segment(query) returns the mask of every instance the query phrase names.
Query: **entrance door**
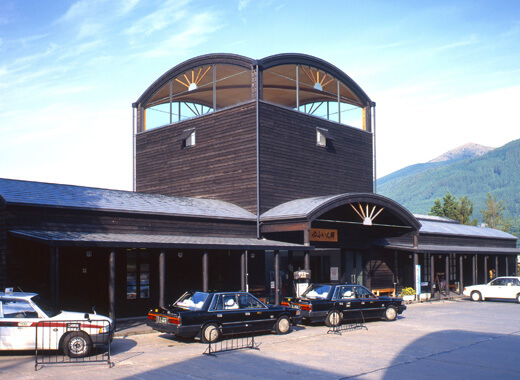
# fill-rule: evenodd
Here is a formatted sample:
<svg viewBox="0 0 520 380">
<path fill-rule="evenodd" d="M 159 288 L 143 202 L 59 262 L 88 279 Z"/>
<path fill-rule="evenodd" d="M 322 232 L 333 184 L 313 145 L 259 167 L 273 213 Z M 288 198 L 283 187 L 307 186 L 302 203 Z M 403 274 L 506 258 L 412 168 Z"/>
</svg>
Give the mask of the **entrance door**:
<svg viewBox="0 0 520 380">
<path fill-rule="evenodd" d="M 344 262 L 343 269 L 343 275 L 341 279 L 342 283 L 357 284 L 363 284 L 362 256 L 362 253 L 358 251 L 349 251 L 347 250 L 343 252 Z"/>
</svg>

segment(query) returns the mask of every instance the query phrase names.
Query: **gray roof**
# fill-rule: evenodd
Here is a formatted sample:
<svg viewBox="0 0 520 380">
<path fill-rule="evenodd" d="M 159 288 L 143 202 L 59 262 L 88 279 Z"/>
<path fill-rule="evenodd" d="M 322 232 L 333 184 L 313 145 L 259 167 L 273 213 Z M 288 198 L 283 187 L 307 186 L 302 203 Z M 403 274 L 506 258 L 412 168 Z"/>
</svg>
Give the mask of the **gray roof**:
<svg viewBox="0 0 520 380">
<path fill-rule="evenodd" d="M 182 216 L 256 221 L 256 216 L 243 208 L 230 203 L 218 200 L 169 196 L 154 194 L 139 193 L 130 191 L 114 190 L 39 182 L 5 179 L 0 178 L 0 206 L 3 198 L 7 204 L 29 205 L 49 207 L 84 209 L 134 213 L 156 214 Z"/>
<path fill-rule="evenodd" d="M 435 234 L 452 235 L 472 237 L 506 239 L 517 240 L 517 237 L 508 233 L 492 228 L 463 225 L 458 223 L 421 220 L 422 226 L 420 230 L 420 234 Z"/>
<path fill-rule="evenodd" d="M 410 252 L 427 253 L 434 253 L 444 254 L 448 253 L 469 254 L 503 254 L 520 255 L 520 248 L 497 247 L 473 246 L 438 245 L 419 244 L 417 249 L 410 245 L 390 244 L 381 244 L 387 249 L 392 249 Z"/>
<path fill-rule="evenodd" d="M 261 221 L 283 219 L 306 218 L 312 211 L 326 203 L 339 197 L 343 196 L 343 194 L 338 195 L 324 196 L 317 197 L 298 199 L 281 204 L 267 211 L 261 215 Z"/>
<path fill-rule="evenodd" d="M 251 238 L 239 238 L 196 236 L 159 235 L 143 234 L 132 234 L 98 233 L 71 231 L 46 231 L 24 230 L 11 230 L 10 233 L 17 237 L 45 243 L 51 246 L 72 246 L 105 247 L 158 248 L 182 248 L 215 249 L 258 250 L 313 250 L 313 247 L 271 240 Z"/>
</svg>

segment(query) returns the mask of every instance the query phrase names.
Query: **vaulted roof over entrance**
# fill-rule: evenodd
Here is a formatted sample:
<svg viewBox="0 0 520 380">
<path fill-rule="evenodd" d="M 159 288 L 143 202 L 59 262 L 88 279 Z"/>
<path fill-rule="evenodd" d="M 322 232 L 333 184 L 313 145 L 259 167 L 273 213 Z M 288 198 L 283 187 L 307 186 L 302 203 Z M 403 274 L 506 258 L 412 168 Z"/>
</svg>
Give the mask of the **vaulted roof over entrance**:
<svg viewBox="0 0 520 380">
<path fill-rule="evenodd" d="M 305 221 L 310 222 L 323 219 L 369 225 L 392 225 L 410 228 L 417 231 L 422 224 L 406 209 L 395 201 L 380 195 L 371 193 L 347 193 L 343 194 L 299 199 L 287 202 L 275 207 L 261 215 L 261 222 L 291 221 Z"/>
</svg>

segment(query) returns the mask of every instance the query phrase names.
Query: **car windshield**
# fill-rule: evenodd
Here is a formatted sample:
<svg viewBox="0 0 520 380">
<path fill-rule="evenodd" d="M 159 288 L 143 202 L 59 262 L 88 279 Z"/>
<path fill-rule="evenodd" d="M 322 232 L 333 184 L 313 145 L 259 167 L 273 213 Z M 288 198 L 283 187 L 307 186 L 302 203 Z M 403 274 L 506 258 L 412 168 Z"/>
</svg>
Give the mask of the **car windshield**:
<svg viewBox="0 0 520 380">
<path fill-rule="evenodd" d="M 62 312 L 61 311 L 54 308 L 47 302 L 39 297 L 40 296 L 35 296 L 31 298 L 31 301 L 35 304 L 50 318 L 51 318 L 60 314 Z"/>
<path fill-rule="evenodd" d="M 314 299 L 323 299 L 327 298 L 329 293 L 331 289 L 331 285 L 326 285 L 312 284 L 312 285 L 308 287 L 302 295 L 303 298 Z"/>
<path fill-rule="evenodd" d="M 180 298 L 175 302 L 173 306 L 179 307 L 188 310 L 201 310 L 209 295 L 208 293 L 200 292 L 187 292 Z"/>
</svg>

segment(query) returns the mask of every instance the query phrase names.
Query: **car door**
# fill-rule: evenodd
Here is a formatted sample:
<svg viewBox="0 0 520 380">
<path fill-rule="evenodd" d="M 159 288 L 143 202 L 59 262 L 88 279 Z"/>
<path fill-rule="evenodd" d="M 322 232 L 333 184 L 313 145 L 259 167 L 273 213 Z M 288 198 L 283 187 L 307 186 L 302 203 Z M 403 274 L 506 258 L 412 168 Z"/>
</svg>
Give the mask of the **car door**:
<svg viewBox="0 0 520 380">
<path fill-rule="evenodd" d="M 485 293 L 483 296 L 486 298 L 509 298 L 505 295 L 508 293 L 508 289 L 506 287 L 506 280 L 503 278 L 497 278 L 492 281 L 486 286 Z"/>
<path fill-rule="evenodd" d="M 355 290 L 352 285 L 342 285 L 340 286 L 336 286 L 332 299 L 335 308 L 339 310 L 343 313 L 343 319 L 348 321 L 349 320 L 357 320 L 360 316 L 359 312 L 361 304 L 361 300 L 356 297 Z"/>
<path fill-rule="evenodd" d="M 217 320 L 222 327 L 222 334 L 229 334 L 240 333 L 248 330 L 247 321 L 244 309 L 240 309 L 238 302 L 239 297 L 239 293 L 221 293 L 216 295 L 217 299 L 216 300 L 215 314 Z"/>
<path fill-rule="evenodd" d="M 360 302 L 360 308 L 363 312 L 363 316 L 366 318 L 373 318 L 380 317 L 383 309 L 383 302 L 376 296 L 366 288 L 363 286 L 359 285 L 355 287 L 355 291 L 356 295 Z"/>
<path fill-rule="evenodd" d="M 40 319 L 37 312 L 27 300 L 11 298 L 0 299 L 2 313 L 0 317 L 0 346 L 2 349 L 23 350 L 28 350 L 35 349 L 36 324 Z"/>
<path fill-rule="evenodd" d="M 238 295 L 238 301 L 239 309 L 244 311 L 244 321 L 251 325 L 254 331 L 263 331 L 272 329 L 277 318 L 277 315 L 261 302 L 249 293 L 242 293 Z"/>
</svg>

